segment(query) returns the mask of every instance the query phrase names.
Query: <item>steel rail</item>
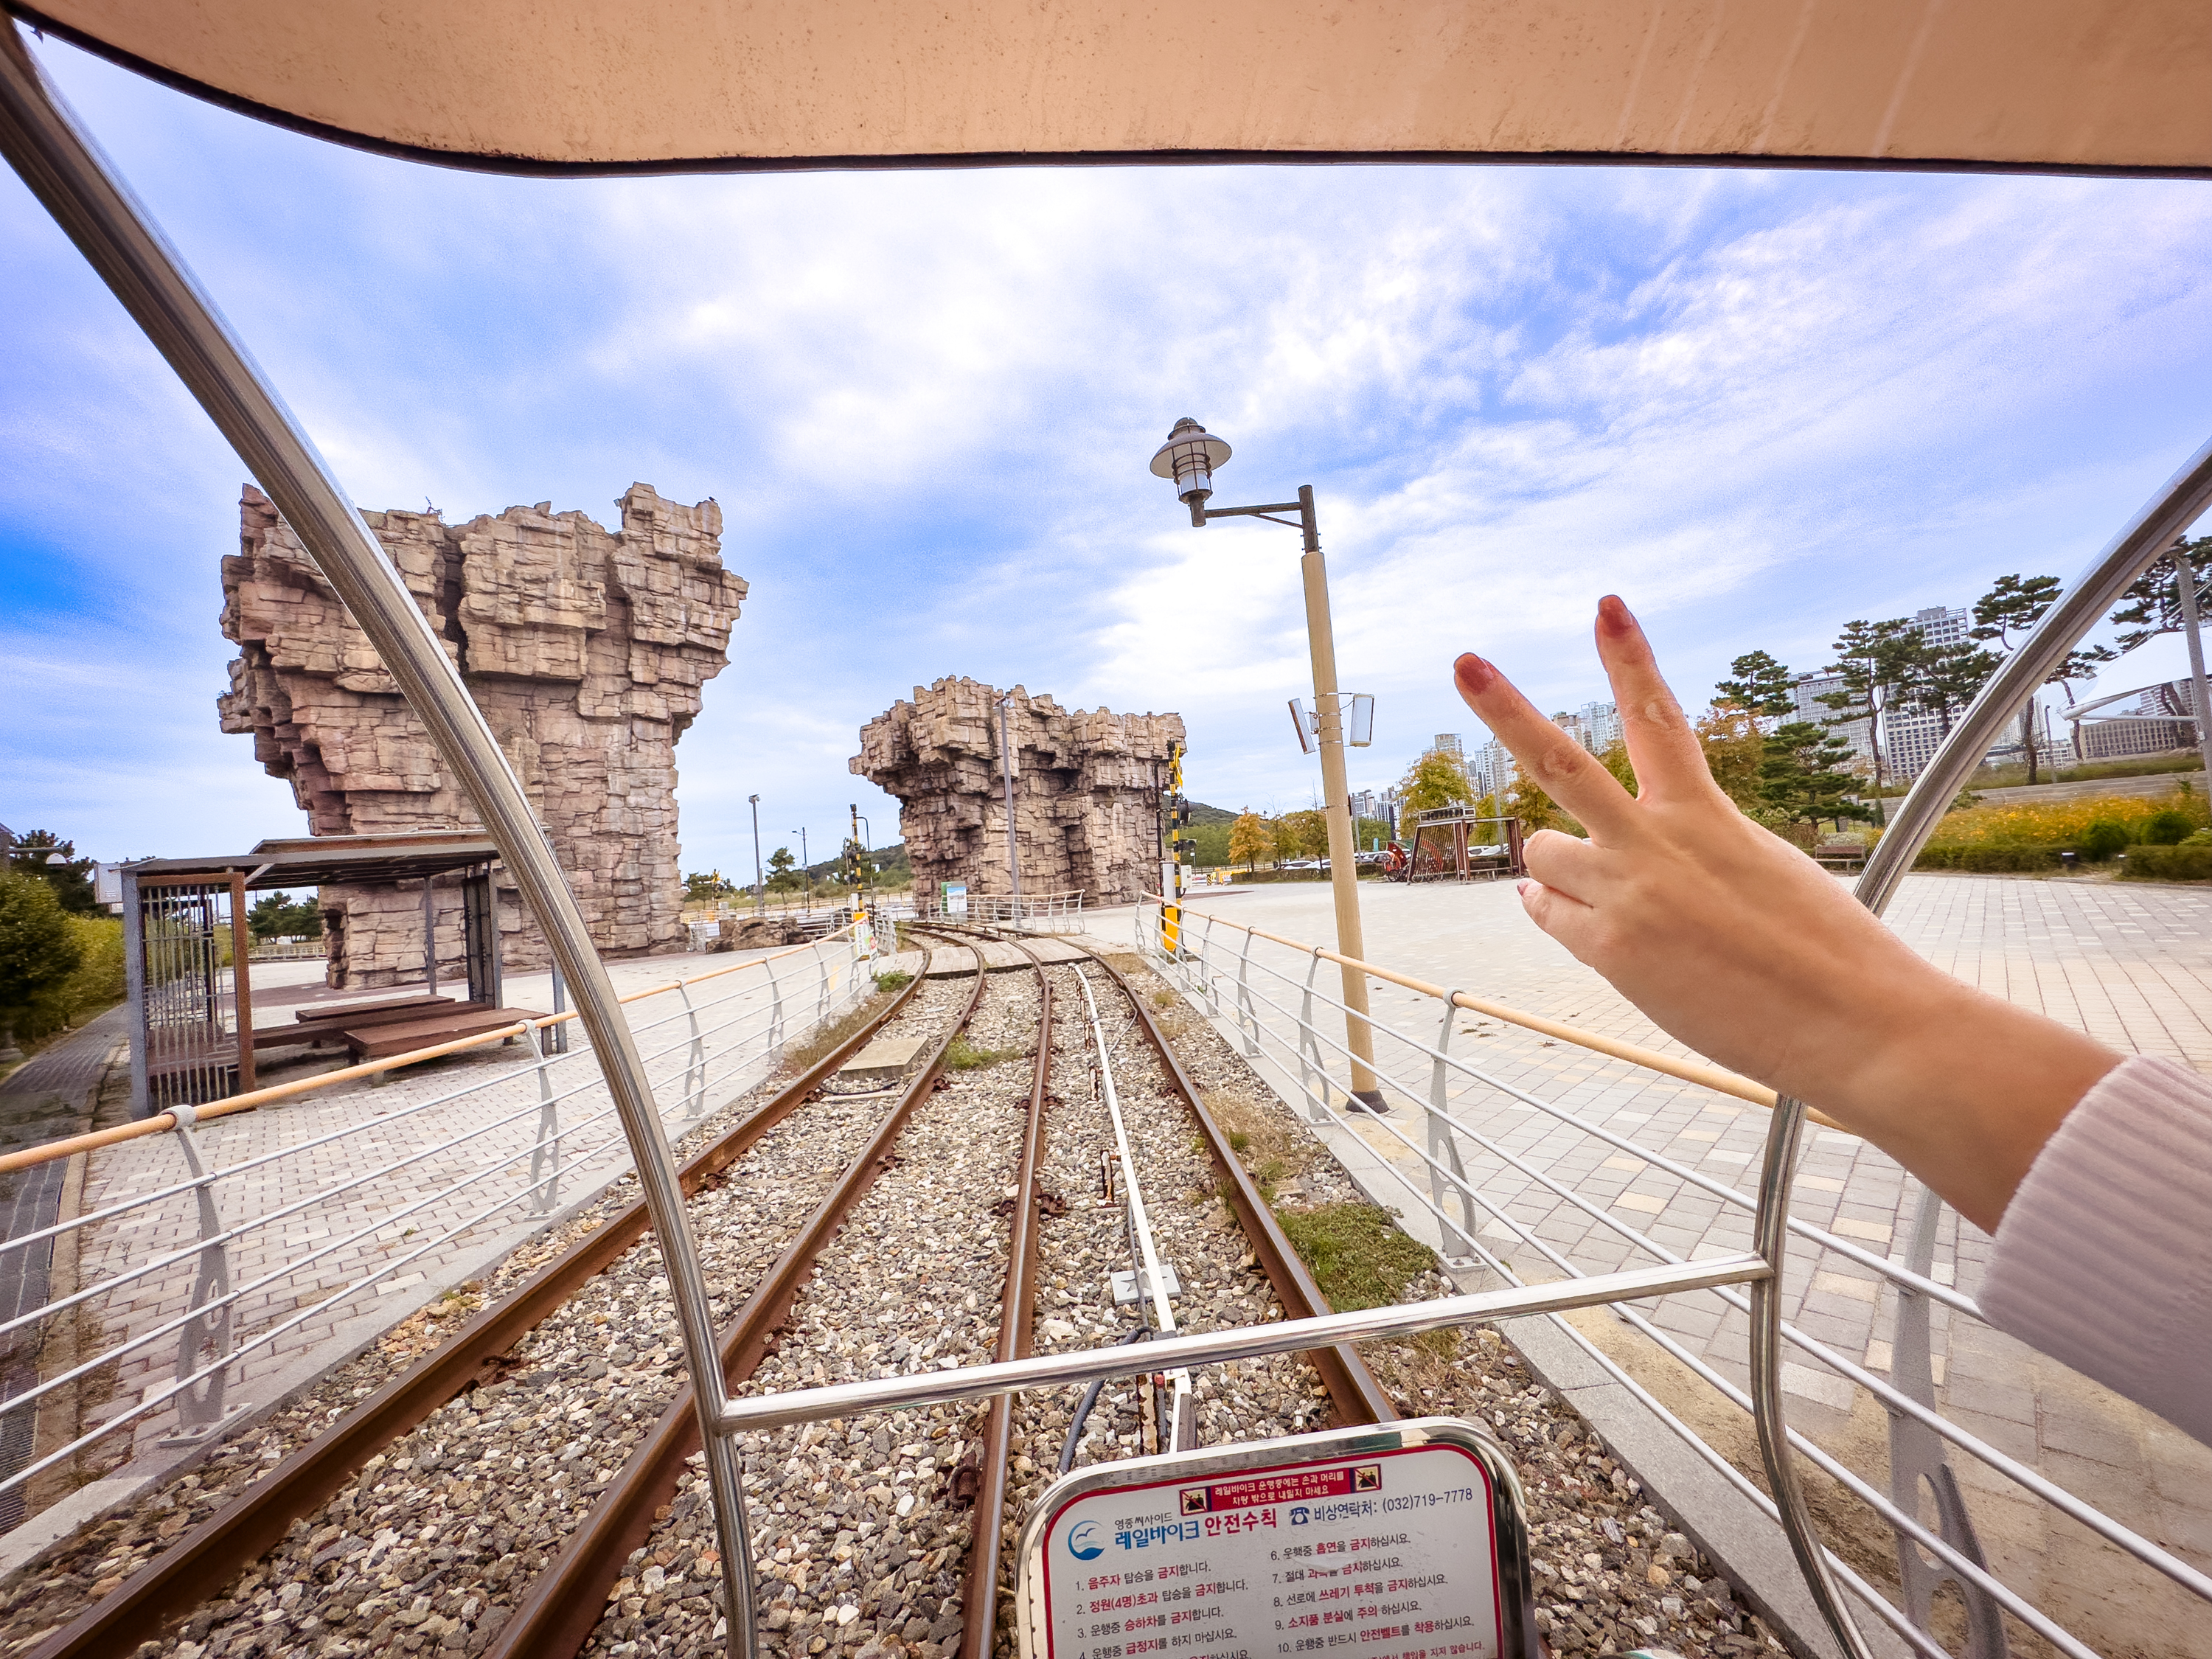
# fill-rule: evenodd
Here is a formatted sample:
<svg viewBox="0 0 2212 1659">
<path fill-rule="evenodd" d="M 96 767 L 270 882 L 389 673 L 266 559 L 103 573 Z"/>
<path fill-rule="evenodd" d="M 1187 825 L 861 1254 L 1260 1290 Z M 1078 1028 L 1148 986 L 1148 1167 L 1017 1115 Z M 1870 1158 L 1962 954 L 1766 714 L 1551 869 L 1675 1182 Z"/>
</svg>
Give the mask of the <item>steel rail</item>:
<svg viewBox="0 0 2212 1659">
<path fill-rule="evenodd" d="M 1288 1318 L 1308 1319 L 1331 1313 L 1330 1305 L 1200 1097 L 1199 1091 L 1144 1003 L 1123 975 L 1099 952 L 1071 942 L 1073 947 L 1091 957 L 1121 990 L 1172 1085 L 1196 1121 L 1211 1162 L 1229 1188 L 1230 1201 Z M 1331 1344 L 1303 1355 L 1323 1378 L 1339 1422 L 1345 1425 L 1392 1422 L 1401 1415 L 1364 1361 L 1349 1345 Z M 1147 1356 L 1146 1370 L 1171 1369 L 1158 1359 L 1158 1341 Z"/>
<path fill-rule="evenodd" d="M 392 1056 L 248 1091 L 197 1108 L 197 1121 L 248 1112 L 319 1090 L 399 1069 L 579 1019 L 579 1010 L 567 1010 Z M 176 1128 L 175 1115 L 166 1111 L 135 1122 L 48 1142 L 0 1156 L 0 1175 Z M 788 956 L 812 951 L 825 941 L 818 941 L 686 980 L 673 981 L 616 999 L 623 1005 L 637 1002 Z M 564 1059 L 586 1057 L 579 1054 L 551 1054 L 515 1071 L 534 1070 Z M 503 1079 L 488 1079 L 463 1089 L 460 1093 Z M 641 1032 L 667 1022 L 662 1019 L 633 1030 Z"/>
<path fill-rule="evenodd" d="M 1598 1053 L 1771 1109 L 1778 1098 L 1773 1088 L 1703 1061 L 1686 1060 L 1663 1053 L 1422 980 L 1366 961 L 1230 921 L 1222 925 L 1346 968 L 1358 969 L 1376 979 Z M 1830 1127 L 1844 1127 L 1815 1111 L 1812 1120 Z M 1370 1015 L 1361 1017 L 1376 1030 L 1391 1030 Z M 1145 901 L 1161 902 L 1159 894 L 1146 892 Z M 1345 1006 L 1321 994 L 1334 1007 Z M 1217 919 L 1207 914 L 1208 927 Z"/>
<path fill-rule="evenodd" d="M 632 1452 L 580 1525 L 562 1541 L 555 1559 L 537 1578 L 484 1650 L 485 1659 L 566 1659 L 581 1650 L 605 1614 L 607 1598 L 633 1551 L 649 1536 L 657 1509 L 673 1497 L 686 1461 L 702 1444 L 696 1376 L 687 1382 Z M 936 1085 L 951 1042 L 972 1021 L 988 978 L 988 965 L 977 944 L 961 940 L 976 960 L 969 1001 L 856 1157 L 756 1285 L 739 1312 L 714 1343 L 717 1394 L 749 1378 L 772 1351 L 772 1341 L 823 1253 L 885 1166 L 914 1109 Z M 746 1575 L 726 1607 L 732 1650 L 751 1650 L 750 1538 L 742 1531 L 721 1535 L 723 1550 L 746 1558 Z M 719 1431 L 709 1439 L 724 1446 L 734 1469 L 738 1457 L 734 1437 Z M 925 983 L 927 966 L 908 988 Z"/>
<path fill-rule="evenodd" d="M 42 1643 L 30 1659 L 125 1659 L 183 1620 L 211 1592 L 280 1541 L 295 1521 L 312 1512 L 351 1479 L 363 1463 L 465 1389 L 486 1362 L 507 1351 L 634 1245 L 650 1228 L 644 1203 L 635 1201 L 542 1268 L 514 1293 L 472 1316 L 446 1341 L 392 1378 Z M 903 1009 L 924 982 L 921 975 L 769 1102 L 687 1161 L 678 1174 L 687 1196 L 731 1166 Z"/>
<path fill-rule="evenodd" d="M 1695 1261 L 1683 1267 L 1656 1266 L 1546 1284 L 1154 1339 L 1142 1351 L 1143 1370 L 1193 1368 L 1377 1340 L 1399 1339 L 1449 1328 L 1632 1300 L 1764 1279 L 1771 1265 L 1753 1252 Z M 1129 1375 L 1133 1352 L 1117 1346 L 734 1399 L 717 1420 L 726 1432 L 749 1432 L 860 1413 L 902 1411 L 1041 1389 L 1076 1385 Z"/>
<path fill-rule="evenodd" d="M 290 1257 L 218 1297 L 201 1303 L 0 1402 L 0 1414 L 33 1407 L 41 1398 L 180 1330 L 213 1309 L 232 1308 L 319 1261 L 357 1245 L 412 1216 L 533 1157 L 534 1148 L 522 1147 L 301 1256 Z M 220 1371 L 328 1308 L 423 1257 L 529 1195 L 527 1185 L 457 1223 L 404 1255 L 387 1261 L 366 1278 L 255 1335 L 192 1375 L 149 1391 L 131 1408 L 103 1421 L 96 1429 L 0 1480 L 0 1492 L 21 1485 L 103 1437 L 159 1408 L 193 1383 Z M 339 1186 L 320 1190 L 173 1253 L 91 1285 L 0 1326 L 0 1334 L 109 1293 L 145 1275 L 191 1259 L 210 1245 L 222 1245 L 316 1207 L 333 1197 L 529 1117 L 538 1109 L 536 1103 L 443 1142 L 422 1147 Z M 617 1112 L 612 1105 L 566 1128 L 564 1137 L 578 1137 Z M 580 1168 L 622 1141 L 613 1137 L 595 1142 L 577 1161 Z M 234 1171 L 225 1170 L 185 1184 L 186 1188 L 210 1185 Z"/>
<path fill-rule="evenodd" d="M 1018 941 L 1008 941 L 1030 958 L 1036 970 L 1040 998 L 1037 1048 L 1009 1224 L 1007 1263 L 995 1358 L 1002 1362 L 1019 1358 L 1030 1352 L 1040 1232 L 1037 1182 L 1043 1155 L 1043 1133 L 1054 1041 L 1051 981 L 1037 952 Z M 987 1416 L 980 1458 L 980 1476 L 964 1570 L 960 1659 L 991 1659 L 996 1630 L 998 1585 L 1012 1430 L 1012 1401 L 1003 1396 L 993 1400 Z"/>
<path fill-rule="evenodd" d="M 1875 1396 L 1887 1411 L 1913 1419 L 2194 1595 L 2212 1600 L 2212 1578 L 2079 1499 L 2040 1474 L 1989 1445 L 1784 1320 L 1779 1322 L 1780 1337 Z M 1705 1189 L 1752 1209 L 1753 1200 L 1427 1045 L 1418 1038 L 1387 1027 L 1408 1047 Z M 1500 1161 L 1633 1244 L 1675 1263 L 1682 1257 L 1522 1162 L 1474 1127 L 1445 1113 L 1453 1128 Z M 1516 1237 L 1571 1277 L 1582 1271 L 1462 1175 L 1443 1164 L 1386 1121 L 1375 1126 L 1392 1135 L 1436 1176 L 1480 1206 Z M 1974 1300 L 1876 1256 L 1808 1224 L 1786 1218 L 1790 1231 L 1857 1261 L 1987 1323 Z M 1489 1267 L 1514 1285 L 1523 1282 L 1484 1245 L 1420 1192 L 1406 1173 L 1387 1161 L 1383 1170 Z M 1755 1414 L 1751 1396 L 1736 1389 L 1632 1309 L 1623 1305 L 1615 1311 L 1717 1387 L 1748 1413 Z M 1792 1429 L 1789 1443 L 1826 1469 L 1825 1455 Z M 1749 1298 L 1723 1286 L 1715 1293 L 1739 1312 L 1749 1313 Z M 1378 1076 L 1425 1112 L 1428 1103 L 1387 1072 Z M 1297 1017 L 1259 988 L 1248 988 L 1255 999 L 1296 1022 Z M 1255 1028 L 1263 1042 L 1285 1045 L 1282 1033 L 1259 1023 Z M 1340 1115 L 1323 1103 L 1333 1123 L 1346 1127 Z M 1991 1591 L 2002 1600 L 2014 1594 L 2000 1587 Z M 1761 1492 L 1759 1501 L 1772 1514 L 1772 1503 Z M 1831 1553 L 1830 1570 L 1841 1571 L 1841 1565 Z M 1869 1500 L 1888 1518 L 1885 1504 Z M 1887 1602 L 1875 1608 L 1887 1618 Z"/>
<path fill-rule="evenodd" d="M 1528 1091 L 1395 1027 L 1378 1025 L 1377 1030 L 1421 1055 L 1611 1146 L 1741 1209 L 1756 1212 L 1757 1199 Z M 1810 1223 L 1790 1218 L 1787 1224 L 1793 1234 L 1860 1263 L 1893 1282 L 1978 1319 L 1984 1318 L 1978 1304 L 1968 1297 Z M 1247 985 L 1245 993 L 1345 1056 L 1349 1051 L 1327 1031 L 1307 1023 L 1263 988 Z M 1484 1141 L 1479 1132 L 1448 1110 L 1438 1114 L 1459 1133 L 1476 1141 L 1513 1169 L 1535 1178 L 1522 1161 Z M 1414 1109 L 1425 1116 L 1433 1110 L 1431 1103 L 1406 1082 L 1378 1071 L 1377 1079 L 1404 1097 Z M 1435 1168 L 1435 1161 L 1390 1122 L 1378 1121 L 1374 1124 Z M 1285 1045 L 1283 1035 L 1255 1021 L 1259 1040 Z M 1310 1089 L 1303 1091 L 1343 1127 L 1341 1115 Z M 1472 1193 L 1463 1178 L 1438 1168 L 1443 1178 Z M 1261 967 L 1287 985 L 1294 982 L 1264 962 Z M 1316 993 L 1319 1000 L 1335 1008 L 1325 993 Z"/>
</svg>

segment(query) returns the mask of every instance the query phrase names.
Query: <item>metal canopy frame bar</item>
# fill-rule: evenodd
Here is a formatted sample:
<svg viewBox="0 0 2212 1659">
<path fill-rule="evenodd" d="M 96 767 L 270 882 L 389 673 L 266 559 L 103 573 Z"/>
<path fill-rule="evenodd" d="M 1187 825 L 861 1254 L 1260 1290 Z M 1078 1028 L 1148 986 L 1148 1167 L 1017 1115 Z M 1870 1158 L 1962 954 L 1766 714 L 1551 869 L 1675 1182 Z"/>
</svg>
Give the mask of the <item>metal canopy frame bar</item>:
<svg viewBox="0 0 2212 1659">
<path fill-rule="evenodd" d="M 454 769 L 550 944 L 556 971 L 573 989 L 623 1126 L 670 1279 L 699 1415 L 711 1501 L 721 1543 L 730 1651 L 751 1652 L 750 1538 L 743 1509 L 738 1433 L 856 1411 L 943 1402 L 1120 1374 L 1127 1357 L 1098 1350 L 732 1401 L 716 1355 L 710 1303 L 668 1144 L 638 1048 L 549 842 L 486 722 L 398 574 L 312 444 L 175 253 L 48 84 L 11 21 L 0 40 L 0 150 L 182 380 L 295 531 L 377 650 L 445 762 Z M 1501 1316 L 1638 1298 L 1665 1290 L 1745 1282 L 1753 1303 L 1752 1393 L 1765 1462 L 1784 1529 L 1824 1615 L 1847 1656 L 1864 1659 L 1867 1645 L 1837 1595 L 1790 1459 L 1779 1390 L 1779 1289 L 1790 1178 L 1806 1109 L 1784 1097 L 1771 1119 L 1753 1255 L 1165 1340 L 1146 1363 L 1204 1364 Z M 1909 793 L 1856 886 L 1857 896 L 1879 915 L 1968 773 L 2003 725 L 2142 571 L 2212 503 L 2212 443 L 2206 444 L 2094 559 L 1987 684 Z M 1266 515 L 1282 508 L 1214 509 L 1208 516 Z M 964 166 L 1040 159 L 966 157 Z M 1201 159 L 1146 155 L 1145 162 Z"/>
<path fill-rule="evenodd" d="M 378 652 L 444 761 L 456 774 L 547 939 L 556 965 L 571 989 L 619 1115 L 668 1274 L 700 1416 L 711 1499 L 720 1540 L 732 1647 L 750 1650 L 749 1542 L 734 1441 L 712 1431 L 726 1400 L 707 1287 L 666 1138 L 641 1058 L 585 922 L 545 836 L 493 734 L 401 577 L 307 437 L 164 237 L 43 76 L 12 20 L 0 35 L 0 150 L 177 374 L 289 523 Z"/>
</svg>

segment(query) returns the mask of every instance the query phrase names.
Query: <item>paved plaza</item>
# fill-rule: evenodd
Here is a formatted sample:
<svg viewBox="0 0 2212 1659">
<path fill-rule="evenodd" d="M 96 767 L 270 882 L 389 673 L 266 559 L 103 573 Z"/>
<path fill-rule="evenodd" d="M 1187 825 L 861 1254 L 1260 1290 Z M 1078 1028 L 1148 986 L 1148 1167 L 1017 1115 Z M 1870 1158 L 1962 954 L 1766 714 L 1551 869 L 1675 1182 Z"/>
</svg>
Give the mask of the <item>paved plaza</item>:
<svg viewBox="0 0 2212 1659">
<path fill-rule="evenodd" d="M 2158 1054 L 2212 1073 L 2212 891 L 2144 884 L 1915 874 L 1905 881 L 1888 917 L 1902 937 L 1931 961 L 1985 990 L 2045 1012 L 2124 1051 Z M 2212 1449 L 1977 1321 L 1936 1306 L 1930 1321 L 1936 1400 L 1949 1419 L 2200 1567 L 2212 1567 Z M 1681 1256 L 1699 1257 L 1750 1248 L 1750 1214 L 1486 1084 L 1453 1073 L 1447 1092 L 1469 1180 L 1510 1216 L 1586 1273 L 1650 1262 L 1651 1255 L 1474 1142 L 1475 1133 Z M 1369 960 L 1411 975 L 1679 1056 L 1686 1051 L 1528 921 L 1510 884 L 1371 885 L 1361 887 Z M 1749 1195 L 1763 1151 L 1766 1111 L 1463 1010 L 1454 1023 L 1450 1050 L 1498 1082 L 1576 1114 Z M 2212 1654 L 2201 1607 L 2160 1576 L 2124 1557 L 1972 1456 L 1951 1455 L 1990 1559 L 2005 1579 L 2077 1632 L 2104 1632 L 2114 1652 Z M 1812 1128 L 1794 1190 L 1793 1213 L 1876 1253 L 1903 1261 L 1921 1188 L 1888 1158 L 1852 1135 Z M 1893 1370 L 1896 1295 L 1871 1268 L 1796 1239 L 1784 1317 L 1848 1360 L 1887 1376 Z M 1880 1486 L 1887 1486 L 1887 1417 L 1871 1396 L 1801 1352 L 1784 1368 L 1793 1423 Z M 1753 1456 L 1747 1419 L 1612 1316 L 1594 1312 L 1576 1322 L 1667 1402 L 1740 1457 Z M 1200 892 L 1191 906 L 1193 935 L 1205 940 L 1205 914 L 1310 944 L 1333 942 L 1329 890 L 1317 884 Z M 1642 1310 L 1696 1357 L 1741 1386 L 1747 1376 L 1746 1322 L 1709 1291 L 1667 1298 Z M 1442 1236 L 1416 1203 L 1431 1188 L 1429 1167 L 1383 1126 L 1362 1121 L 1355 1131 L 1414 1224 Z M 1290 1054 L 1297 986 L 1310 958 L 1264 945 L 1254 950 L 1252 982 L 1291 1008 L 1258 1012 L 1278 1035 L 1262 1045 L 1271 1056 Z M 1987 1237 L 1943 1209 L 1930 1277 L 1973 1295 L 1987 1261 Z M 1391 1127 L 1419 1144 L 1432 1062 L 1384 1036 L 1377 1060 L 1410 1093 L 1392 1093 Z M 1440 1003 L 1378 981 L 1370 983 L 1376 1018 L 1428 1044 L 1438 1038 Z M 1492 1218 L 1479 1236 L 1526 1279 L 1553 1279 L 1559 1271 Z M 1216 971 L 1235 972 L 1236 935 L 1225 924 L 1210 934 Z M 1128 912 L 1097 918 L 1092 931 L 1117 943 L 1130 938 Z M 1323 963 L 1316 986 L 1335 993 L 1336 969 Z M 1296 1063 L 1272 1073 L 1292 1093 Z"/>
</svg>

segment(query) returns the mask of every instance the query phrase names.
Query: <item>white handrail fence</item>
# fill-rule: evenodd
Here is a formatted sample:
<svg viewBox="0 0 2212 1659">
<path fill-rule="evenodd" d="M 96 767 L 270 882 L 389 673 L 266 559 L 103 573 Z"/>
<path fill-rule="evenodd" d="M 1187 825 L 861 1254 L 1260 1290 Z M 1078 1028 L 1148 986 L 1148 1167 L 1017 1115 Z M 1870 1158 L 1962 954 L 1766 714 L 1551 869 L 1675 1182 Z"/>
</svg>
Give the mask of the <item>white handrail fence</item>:
<svg viewBox="0 0 2212 1659">
<path fill-rule="evenodd" d="M 1398 1189 L 1385 1202 L 1418 1206 L 1435 1223 L 1453 1268 L 1485 1268 L 1514 1287 L 1528 1283 L 1531 1256 L 1544 1264 L 1538 1279 L 1592 1277 L 1630 1255 L 1680 1266 L 1686 1257 L 1657 1232 L 1688 1233 L 1666 1212 L 1681 1201 L 1705 1227 L 1699 1254 L 1743 1244 L 1712 1236 L 1712 1212 L 1741 1213 L 1747 1244 L 1759 1198 L 1452 1051 L 1452 1036 L 1470 1013 L 1500 1019 L 1649 1074 L 1665 1073 L 1682 1091 L 1772 1107 L 1773 1091 L 1715 1068 L 1607 1038 L 1364 963 L 1371 976 L 1441 1009 L 1440 1023 L 1410 1030 L 1379 1012 L 1370 1018 L 1389 1115 L 1352 1114 L 1344 1006 L 1314 971 L 1336 952 L 1185 908 L 1176 951 L 1164 951 L 1157 895 L 1136 908 L 1137 946 L 1317 1128 L 1343 1130 L 1377 1151 L 1373 1166 Z M 1941 1202 L 1923 1190 L 1905 1248 L 1890 1256 L 1807 1220 L 1790 1218 L 1791 1279 L 1837 1255 L 1893 1288 L 1891 1376 L 1887 1379 L 1785 1319 L 1782 1340 L 1816 1368 L 1874 1397 L 1893 1423 L 1887 1491 L 1796 1430 L 1787 1430 L 1789 1446 L 1873 1510 L 1897 1535 L 1903 1607 L 1829 1552 L 1832 1576 L 1913 1650 L 1933 1659 L 1948 1653 L 1929 1632 L 1933 1594 L 1948 1578 L 1966 1607 L 1972 1659 L 1993 1659 L 2007 1651 L 2000 1608 L 2072 1659 L 2095 1659 L 2095 1650 L 1990 1570 L 1947 1457 L 1967 1455 L 2201 1600 L 2212 1603 L 2212 1577 L 1948 1419 L 1936 1408 L 1929 1357 L 1931 1308 L 1980 1322 L 1974 1300 L 1933 1273 Z M 1638 1224 L 1617 1212 L 1629 1182 L 1610 1194 L 1589 1191 L 1560 1173 L 1577 1161 L 1529 1157 L 1527 1125 L 1596 1142 L 1610 1173 L 1650 1170 L 1681 1184 Z M 1776 1516 L 1767 1493 L 1571 1324 L 1553 1314 L 1559 1328 L 1752 1504 Z M 1753 1396 L 1643 1310 L 1623 1302 L 1613 1310 L 1630 1328 L 1748 1414 Z M 1679 1295 L 1717 1298 L 1725 1316 L 1751 1312 L 1744 1291 L 1724 1285 Z M 1923 1521 L 1922 1482 L 1934 1497 L 1935 1524 Z"/>
<path fill-rule="evenodd" d="M 450 1274 L 465 1256 L 510 1245 L 559 1209 L 563 1186 L 586 1194 L 628 1171 L 630 1158 L 596 1057 L 581 1040 L 556 1051 L 546 1036 L 575 1016 L 560 1013 L 429 1048 L 9 1155 L 4 1168 L 65 1156 L 91 1158 L 83 1212 L 0 1243 L 0 1256 L 73 1243 L 82 1282 L 0 1322 L 0 1346 L 41 1363 L 8 1372 L 0 1420 L 33 1413 L 29 1431 L 0 1437 L 31 1452 L 0 1469 L 0 1503 L 21 1515 L 26 1489 L 48 1471 L 90 1473 L 80 1461 L 127 1429 L 173 1448 L 204 1441 L 237 1413 L 229 1389 L 279 1371 L 337 1323 L 370 1310 L 377 1296 Z M 870 969 L 893 947 L 887 918 L 864 953 L 850 925 L 822 939 L 633 993 L 634 1030 L 672 1133 L 691 1129 L 780 1063 L 790 1033 L 842 1014 L 871 987 Z M 476 1062 L 447 1089 L 431 1083 L 428 1063 L 471 1050 Z M 333 1085 L 380 1083 L 388 1073 L 406 1079 L 412 1098 L 392 1102 L 366 1087 L 332 1096 Z M 495 1049 L 525 1043 L 528 1058 L 501 1065 Z M 74 1352 L 86 1329 L 106 1339 L 88 1356 Z"/>
</svg>

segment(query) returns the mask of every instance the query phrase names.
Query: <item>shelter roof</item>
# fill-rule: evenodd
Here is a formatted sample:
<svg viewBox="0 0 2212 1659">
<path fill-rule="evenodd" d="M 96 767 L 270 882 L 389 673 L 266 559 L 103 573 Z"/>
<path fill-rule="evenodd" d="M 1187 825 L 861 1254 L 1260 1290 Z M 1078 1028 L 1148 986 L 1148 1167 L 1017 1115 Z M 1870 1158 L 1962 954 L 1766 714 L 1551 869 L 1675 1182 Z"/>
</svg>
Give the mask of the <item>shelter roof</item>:
<svg viewBox="0 0 2212 1659">
<path fill-rule="evenodd" d="M 137 877 L 222 879 L 239 872 L 246 874 L 248 890 L 417 879 L 489 863 L 500 856 L 495 842 L 482 831 L 439 830 L 405 833 L 264 840 L 248 854 L 226 856 L 145 860 L 124 866 Z"/>
<path fill-rule="evenodd" d="M 449 165 L 538 173 L 1014 164 L 1042 161 L 1430 160 L 1557 161 L 2212 174 L 2212 7 L 2201 0 L 0 0 L 26 21 L 193 94 L 328 139 Z"/>
</svg>

